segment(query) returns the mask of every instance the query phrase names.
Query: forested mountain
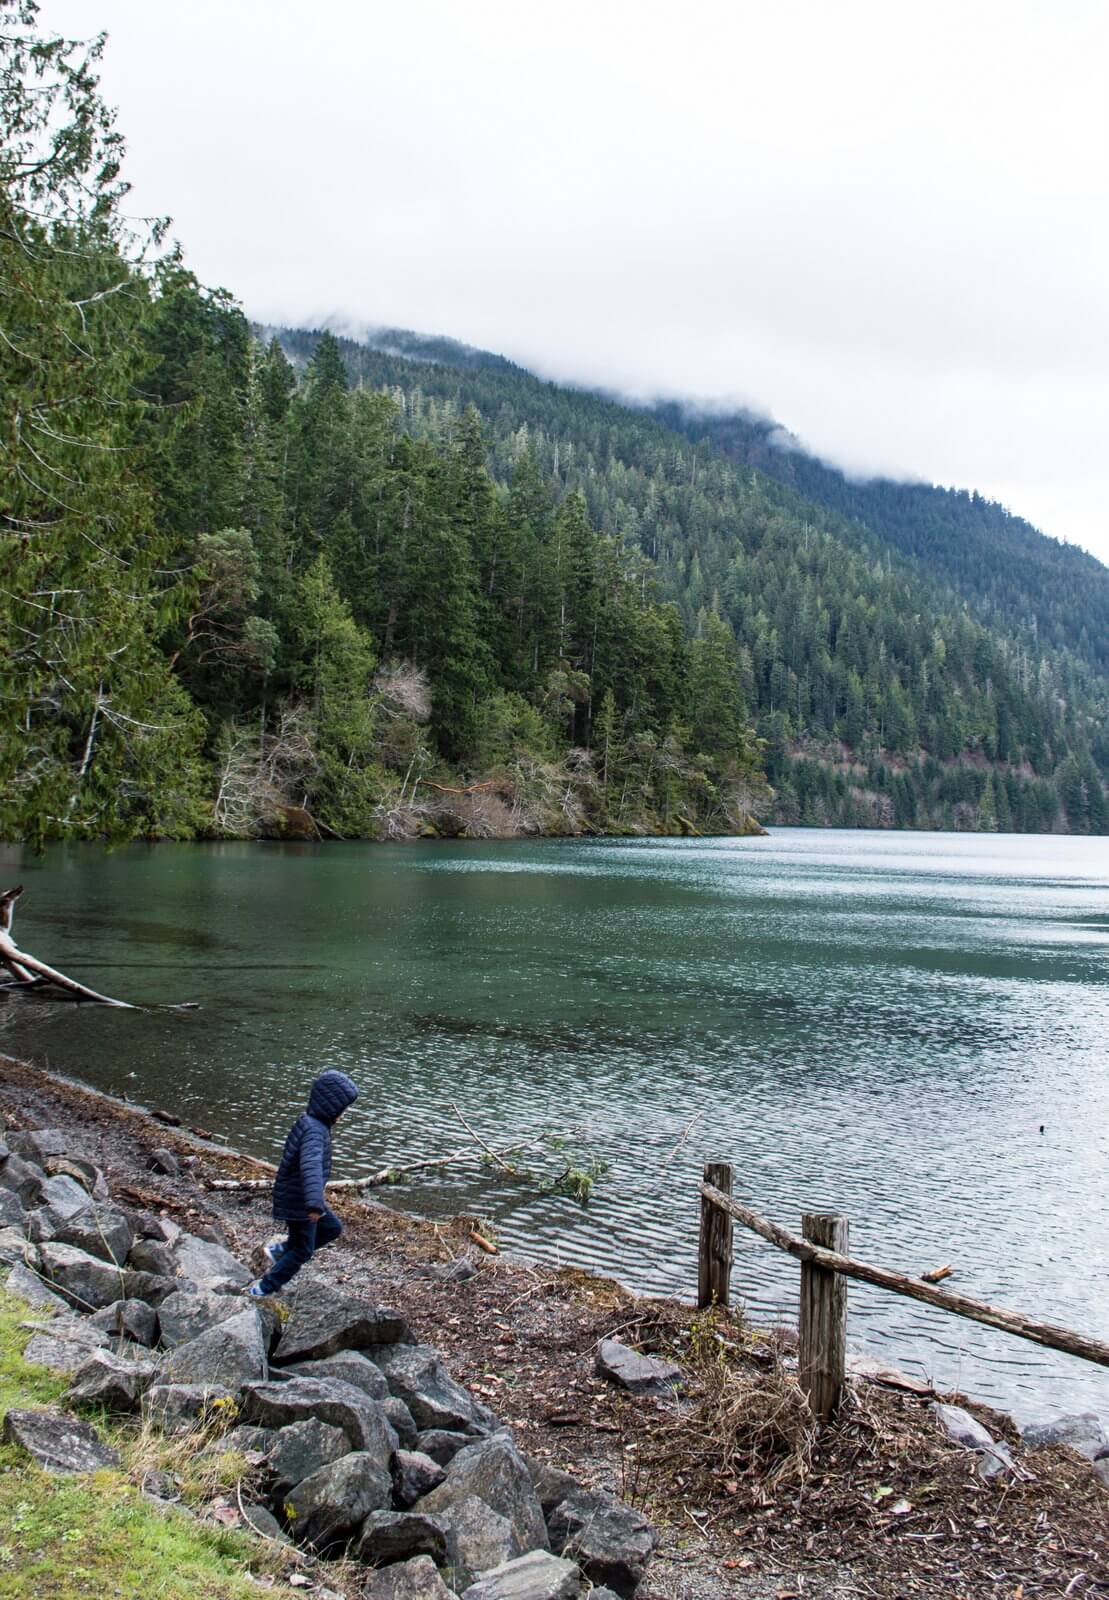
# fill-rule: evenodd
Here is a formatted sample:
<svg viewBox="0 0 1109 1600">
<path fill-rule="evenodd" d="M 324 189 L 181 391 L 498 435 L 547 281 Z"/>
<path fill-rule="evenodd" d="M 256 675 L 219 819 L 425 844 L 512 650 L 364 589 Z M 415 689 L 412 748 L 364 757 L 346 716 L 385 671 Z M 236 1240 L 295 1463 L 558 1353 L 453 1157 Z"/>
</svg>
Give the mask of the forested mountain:
<svg viewBox="0 0 1109 1600">
<path fill-rule="evenodd" d="M 652 414 L 693 439 L 703 440 L 741 464 L 753 466 L 816 503 L 859 522 L 915 562 L 926 576 L 947 584 L 985 619 L 1054 650 L 1068 650 L 1104 671 L 1109 670 L 1109 568 L 1080 548 L 1048 537 L 1020 517 L 975 492 L 881 478 L 856 479 L 803 450 L 774 423 L 742 412 L 711 413 L 673 401 L 653 406 Z"/>
<path fill-rule="evenodd" d="M 705 613 L 719 615 L 734 631 L 745 705 L 766 743 L 767 771 L 776 793 L 768 816 L 790 821 L 1032 829 L 1106 826 L 1103 780 L 1109 752 L 1105 721 L 1109 684 L 1095 661 L 1106 634 L 1097 622 L 1099 586 L 1109 575 L 1092 557 L 1048 539 L 980 499 L 910 485 L 907 502 L 925 507 L 972 573 L 987 574 L 985 535 L 975 543 L 944 508 L 964 507 L 1000 541 L 1009 594 L 1046 571 L 1037 615 L 1007 618 L 957 577 L 957 563 L 893 549 L 883 527 L 814 502 L 757 467 L 736 465 L 734 439 L 724 451 L 701 430 L 691 439 L 682 414 L 633 408 L 603 396 L 547 383 L 502 360 L 443 362 L 443 346 L 391 330 L 362 343 L 337 341 L 352 382 L 393 394 L 414 437 L 447 439 L 467 405 L 475 407 L 486 425 L 491 471 L 509 483 L 518 454 L 526 449 L 555 493 L 581 492 L 595 524 L 643 557 L 693 633 Z M 317 345 L 319 332 L 269 329 L 300 367 Z M 1065 595 L 1080 588 L 1088 624 L 1066 627 Z M 740 418 L 765 447 L 770 424 Z M 1024 545 L 1033 547 L 1028 576 L 1019 578 Z M 900 543 L 911 545 L 914 524 L 907 517 Z M 1016 553 L 1003 542 L 1011 523 Z M 848 480 L 823 467 L 830 482 Z M 1088 567 L 1097 582 L 1079 581 Z"/>
<path fill-rule="evenodd" d="M 257 333 L 229 294 L 202 287 L 152 228 L 140 242 L 123 222 L 119 139 L 83 48 L 35 35 L 33 4 L 0 0 L 0 518 L 0 835 L 28 839 L 287 835 L 361 837 L 582 831 L 735 831 L 760 818 L 817 823 L 1106 831 L 1106 678 L 1079 636 L 1003 613 L 974 614 L 952 563 L 932 569 L 850 508 L 830 509 L 734 457 L 734 444 L 591 394 L 543 383 L 500 357 L 394 330 L 373 349 L 318 332 Z"/>
</svg>

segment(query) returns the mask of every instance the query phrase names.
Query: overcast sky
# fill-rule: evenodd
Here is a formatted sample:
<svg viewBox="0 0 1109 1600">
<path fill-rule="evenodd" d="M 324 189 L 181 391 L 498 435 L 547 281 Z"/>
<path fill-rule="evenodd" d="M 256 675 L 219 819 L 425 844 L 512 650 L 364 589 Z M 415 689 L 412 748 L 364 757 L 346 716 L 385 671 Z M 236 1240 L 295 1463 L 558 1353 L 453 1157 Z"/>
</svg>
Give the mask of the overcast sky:
<svg viewBox="0 0 1109 1600">
<path fill-rule="evenodd" d="M 302 0 L 42 0 L 42 23 L 70 34 L 110 31 L 102 83 L 128 139 L 134 209 L 168 214 L 198 276 L 232 289 L 253 317 L 305 324 L 329 317 L 450 334 L 555 376 L 644 393 L 736 400 L 772 414 L 818 452 L 848 467 L 980 488 L 1051 533 L 1109 557 L 1109 6 L 1102 0 L 915 0 L 348 0 L 306 6 Z"/>
</svg>

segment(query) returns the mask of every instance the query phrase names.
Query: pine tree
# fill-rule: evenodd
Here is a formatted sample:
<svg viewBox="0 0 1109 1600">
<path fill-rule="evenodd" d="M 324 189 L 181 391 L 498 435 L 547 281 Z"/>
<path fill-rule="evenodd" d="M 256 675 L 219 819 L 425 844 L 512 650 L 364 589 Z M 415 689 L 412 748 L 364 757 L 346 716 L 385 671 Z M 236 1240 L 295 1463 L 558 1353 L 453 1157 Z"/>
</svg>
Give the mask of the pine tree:
<svg viewBox="0 0 1109 1600">
<path fill-rule="evenodd" d="M 95 64 L 101 49 L 35 35 L 35 5 L 5 3 L 0 11 L 0 293 L 6 334 L 0 345 L 0 514 L 0 636 L 6 682 L 0 700 L 0 833 L 32 840 L 189 832 L 198 822 L 200 720 L 174 682 L 157 641 L 187 600 L 147 484 L 138 476 L 138 433 L 149 412 L 140 395 L 149 364 L 138 331 L 149 301 L 148 282 L 124 252 L 118 167 L 123 146 L 96 91 Z"/>
<path fill-rule="evenodd" d="M 699 634 L 691 643 L 689 653 L 689 719 L 695 748 L 705 753 L 736 754 L 743 741 L 744 710 L 740 699 L 735 640 L 730 627 L 717 612 L 704 612 L 699 620 Z"/>
</svg>

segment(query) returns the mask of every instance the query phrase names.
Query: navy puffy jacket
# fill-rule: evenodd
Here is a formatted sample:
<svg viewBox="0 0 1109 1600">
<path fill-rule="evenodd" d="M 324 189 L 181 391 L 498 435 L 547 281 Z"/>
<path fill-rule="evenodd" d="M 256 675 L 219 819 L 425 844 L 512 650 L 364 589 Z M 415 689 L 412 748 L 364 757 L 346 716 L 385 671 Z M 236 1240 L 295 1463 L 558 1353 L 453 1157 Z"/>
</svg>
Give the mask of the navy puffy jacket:
<svg viewBox="0 0 1109 1600">
<path fill-rule="evenodd" d="M 280 1220 L 306 1220 L 310 1211 L 323 1212 L 326 1208 L 324 1189 L 331 1172 L 331 1127 L 335 1120 L 358 1097 L 358 1089 L 348 1075 L 332 1070 L 321 1074 L 312 1085 L 307 1111 L 298 1118 L 289 1132 L 274 1184 L 273 1215 Z"/>
</svg>

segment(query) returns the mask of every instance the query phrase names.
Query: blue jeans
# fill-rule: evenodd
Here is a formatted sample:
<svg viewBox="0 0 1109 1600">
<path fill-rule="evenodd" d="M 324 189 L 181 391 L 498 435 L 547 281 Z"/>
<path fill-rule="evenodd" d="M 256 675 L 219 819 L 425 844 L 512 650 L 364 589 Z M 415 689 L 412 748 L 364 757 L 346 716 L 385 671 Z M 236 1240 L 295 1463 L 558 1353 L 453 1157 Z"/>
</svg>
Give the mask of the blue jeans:
<svg viewBox="0 0 1109 1600">
<path fill-rule="evenodd" d="M 288 1220 L 286 1225 L 288 1232 L 286 1240 L 275 1252 L 277 1259 L 275 1264 L 259 1282 L 264 1294 L 274 1294 L 284 1287 L 311 1258 L 317 1250 L 335 1242 L 342 1232 L 342 1223 L 329 1209 L 325 1209 L 317 1223 L 307 1220 Z"/>
</svg>

